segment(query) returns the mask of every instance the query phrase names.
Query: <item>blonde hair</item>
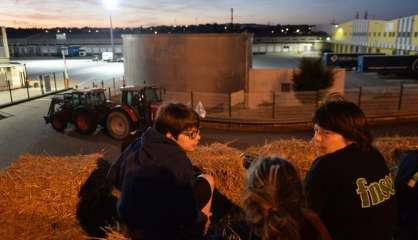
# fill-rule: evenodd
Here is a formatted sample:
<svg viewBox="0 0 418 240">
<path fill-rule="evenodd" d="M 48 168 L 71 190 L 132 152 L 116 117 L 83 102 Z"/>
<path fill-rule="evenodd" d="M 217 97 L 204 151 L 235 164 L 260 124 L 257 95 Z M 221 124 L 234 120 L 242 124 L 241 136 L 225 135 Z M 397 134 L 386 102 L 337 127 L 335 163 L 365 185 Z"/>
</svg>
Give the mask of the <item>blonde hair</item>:
<svg viewBox="0 0 418 240">
<path fill-rule="evenodd" d="M 305 205 L 301 182 L 294 167 L 288 161 L 275 157 L 268 157 L 257 161 L 249 170 L 244 198 L 243 201 L 246 218 L 254 233 L 263 240 L 279 239 L 282 240 L 301 240 L 300 232 L 303 219 L 301 210 Z"/>
</svg>

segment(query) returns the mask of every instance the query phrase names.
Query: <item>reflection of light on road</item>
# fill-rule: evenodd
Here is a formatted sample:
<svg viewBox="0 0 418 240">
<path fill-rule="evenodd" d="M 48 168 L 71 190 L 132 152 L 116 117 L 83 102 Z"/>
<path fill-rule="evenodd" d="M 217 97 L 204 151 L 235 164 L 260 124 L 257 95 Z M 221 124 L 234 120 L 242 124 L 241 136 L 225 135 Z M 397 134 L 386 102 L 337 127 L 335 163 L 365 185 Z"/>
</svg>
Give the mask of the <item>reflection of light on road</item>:
<svg viewBox="0 0 418 240">
<path fill-rule="evenodd" d="M 101 83 L 101 81 L 104 81 L 105 85 L 112 85 L 113 78 L 120 79 L 122 78 L 124 74 L 123 63 L 94 62 L 91 60 L 84 60 L 76 59 L 78 60 L 67 59 L 68 72 L 70 79 L 83 87 L 88 87 L 92 86 L 93 81 L 97 84 Z M 36 77 L 41 74 L 54 72 L 57 73 L 62 73 L 64 70 L 64 65 L 63 60 L 59 59 L 52 60 L 20 60 L 16 61 L 26 65 L 28 76 Z"/>
</svg>

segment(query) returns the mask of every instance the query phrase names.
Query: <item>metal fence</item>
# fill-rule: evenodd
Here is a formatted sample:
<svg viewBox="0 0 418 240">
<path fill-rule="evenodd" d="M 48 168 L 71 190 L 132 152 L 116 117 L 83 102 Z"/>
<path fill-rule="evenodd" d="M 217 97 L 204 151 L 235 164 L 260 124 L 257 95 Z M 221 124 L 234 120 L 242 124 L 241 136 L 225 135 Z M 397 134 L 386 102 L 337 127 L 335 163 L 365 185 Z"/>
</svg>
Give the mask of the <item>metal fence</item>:
<svg viewBox="0 0 418 240">
<path fill-rule="evenodd" d="M 260 92 L 246 93 L 242 90 L 236 92 L 226 93 L 186 92 L 164 91 L 163 100 L 181 102 L 194 107 L 201 103 L 205 109 L 207 118 L 244 122 L 295 123 L 310 122 L 313 113 L 322 101 L 332 93 L 325 91 L 301 92 Z M 345 90 L 342 97 L 359 105 L 369 118 L 378 117 L 410 115 L 418 115 L 418 84 L 401 84 L 396 87 L 363 87 Z M 126 85 L 124 75 L 100 81 L 91 81 L 90 86 L 78 85 L 72 80 L 72 87 L 65 81 L 63 73 L 51 73 L 28 77 L 25 88 L 11 89 L 0 92 L 0 106 L 9 103 L 62 90 L 69 87 L 77 88 L 96 87 L 106 88 L 106 96 L 116 102 L 120 100 L 120 88 Z"/>
<path fill-rule="evenodd" d="M 234 93 L 224 94 L 196 92 L 171 92 L 167 91 L 164 97 L 164 101 L 175 101 L 184 103 L 194 107 L 201 101 L 209 118 L 234 120 L 241 121 L 287 123 L 310 122 L 315 109 L 332 93 L 325 91 L 303 92 L 261 92 L 246 94 L 236 97 Z M 414 115 L 418 115 L 418 84 L 403 84 L 398 87 L 364 87 L 353 89 L 346 89 L 342 97 L 359 105 L 369 118 Z"/>
<path fill-rule="evenodd" d="M 38 75 L 33 75 L 29 76 L 25 79 L 17 86 L 13 84 L 8 80 L 4 81 L 3 91 L 0 91 L 0 107 L 13 103 L 18 102 L 37 97 L 61 91 L 69 88 L 69 81 L 65 79 L 64 73 L 59 72 L 57 73 L 46 73 Z"/>
</svg>

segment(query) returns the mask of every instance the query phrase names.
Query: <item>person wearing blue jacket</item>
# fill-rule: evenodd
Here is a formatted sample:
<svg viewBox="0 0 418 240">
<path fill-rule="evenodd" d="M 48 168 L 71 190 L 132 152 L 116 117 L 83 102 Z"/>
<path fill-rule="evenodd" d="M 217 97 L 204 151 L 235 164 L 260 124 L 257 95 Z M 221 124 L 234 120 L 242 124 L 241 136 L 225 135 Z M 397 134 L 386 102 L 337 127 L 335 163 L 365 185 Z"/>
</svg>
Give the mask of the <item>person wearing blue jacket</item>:
<svg viewBox="0 0 418 240">
<path fill-rule="evenodd" d="M 169 103 L 160 107 L 153 127 L 146 130 L 143 135 L 127 147 L 120 157 L 112 166 L 108 173 L 108 177 L 116 188 L 120 190 L 121 194 L 118 206 L 118 210 L 120 217 L 127 227 L 132 239 L 184 239 L 184 233 L 192 228 L 191 232 L 204 232 L 204 226 L 210 214 L 210 204 L 215 182 L 211 176 L 205 175 L 198 177 L 186 153 L 196 149 L 200 139 L 199 127 L 200 123 L 199 117 L 195 111 L 183 104 Z"/>
</svg>

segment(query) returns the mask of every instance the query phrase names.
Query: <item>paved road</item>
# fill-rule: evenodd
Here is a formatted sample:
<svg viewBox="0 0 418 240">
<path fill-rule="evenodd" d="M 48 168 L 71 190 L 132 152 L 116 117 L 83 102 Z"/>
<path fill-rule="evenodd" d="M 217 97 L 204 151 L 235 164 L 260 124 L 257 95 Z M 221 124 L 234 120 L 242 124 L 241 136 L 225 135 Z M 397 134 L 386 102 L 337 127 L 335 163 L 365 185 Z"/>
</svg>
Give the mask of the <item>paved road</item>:
<svg viewBox="0 0 418 240">
<path fill-rule="evenodd" d="M 74 81 L 78 83 L 78 80 L 81 84 L 81 87 L 90 87 L 93 81 L 97 83 L 103 80 L 106 82 L 105 85 L 110 86 L 114 83 L 112 83 L 112 78 L 121 79 L 124 74 L 123 63 L 110 63 L 101 61 L 95 62 L 91 60 L 85 59 L 71 59 L 67 61 L 68 76 Z M 22 63 L 26 65 L 27 72 L 30 77 L 36 78 L 39 74 L 53 72 L 64 72 L 64 65 L 63 60 L 49 60 L 14 60 L 14 61 Z"/>
</svg>

